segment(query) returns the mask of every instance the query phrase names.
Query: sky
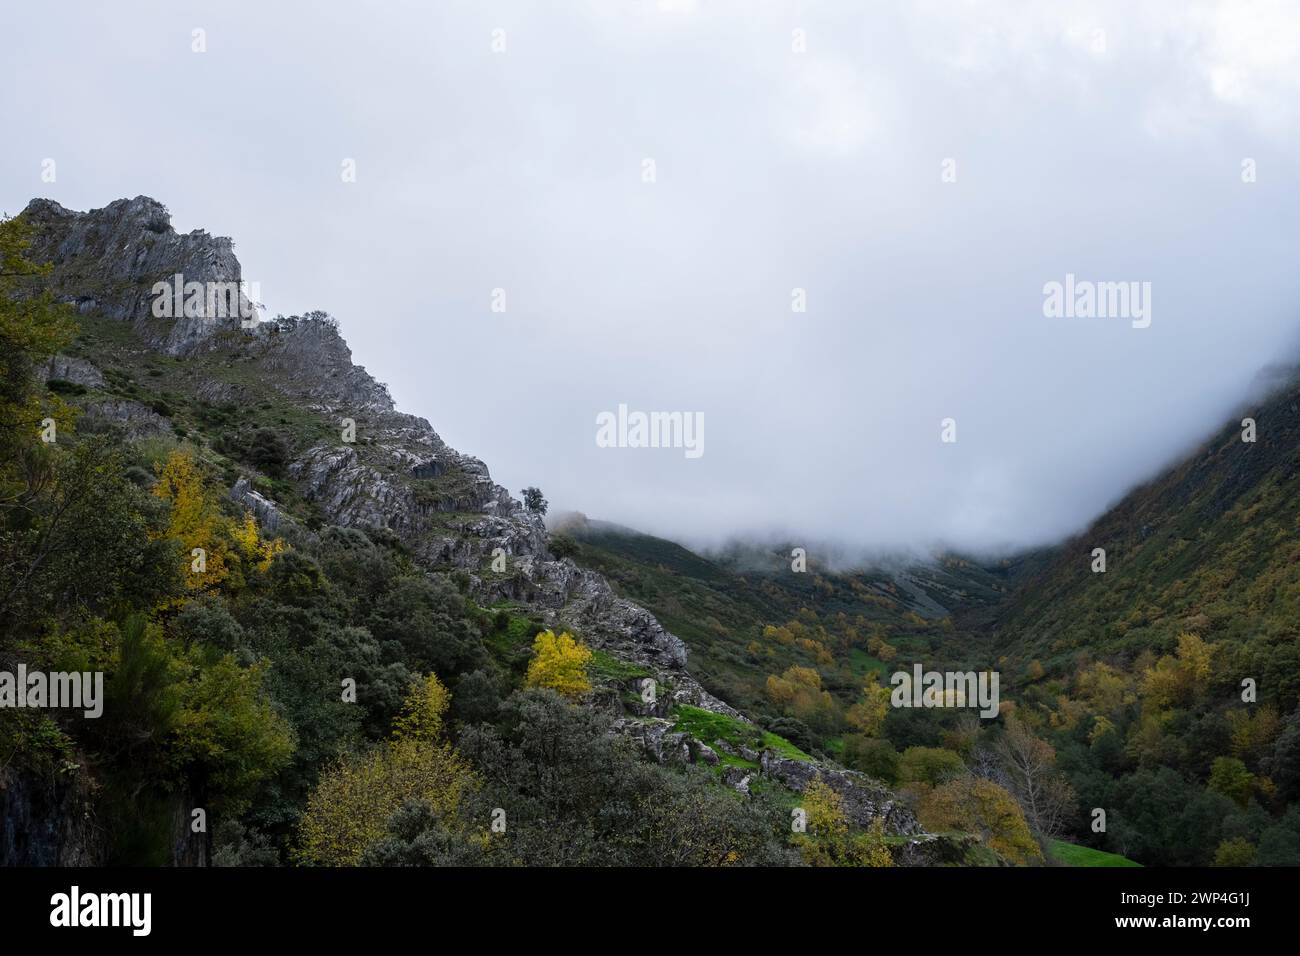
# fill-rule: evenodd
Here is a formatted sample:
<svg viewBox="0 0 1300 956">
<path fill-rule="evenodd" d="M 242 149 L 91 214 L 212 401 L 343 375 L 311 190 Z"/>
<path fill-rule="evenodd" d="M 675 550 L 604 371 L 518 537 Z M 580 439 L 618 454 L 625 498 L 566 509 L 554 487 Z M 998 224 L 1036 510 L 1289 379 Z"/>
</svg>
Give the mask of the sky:
<svg viewBox="0 0 1300 956">
<path fill-rule="evenodd" d="M 168 205 L 176 228 L 228 235 L 270 314 L 325 310 L 337 318 L 358 362 L 390 387 L 400 409 L 426 417 L 451 446 L 483 459 L 512 493 L 536 484 L 552 504 L 704 546 L 747 535 L 829 543 L 865 552 L 954 548 L 983 552 L 1048 544 L 1072 533 L 1231 419 L 1260 367 L 1292 358 L 1300 338 L 1300 6 L 1284 3 L 725 2 L 720 0 L 266 4 L 222 2 L 20 4 L 0 9 L 4 81 L 0 86 L 0 210 L 15 214 L 35 195 L 81 210 L 146 193 Z M 623 406 L 633 412 L 680 412 L 703 426 L 697 455 L 679 447 L 601 447 L 597 419 Z M 1139 283 L 1150 319 L 1046 315 L 1045 287 L 1075 281 Z"/>
</svg>

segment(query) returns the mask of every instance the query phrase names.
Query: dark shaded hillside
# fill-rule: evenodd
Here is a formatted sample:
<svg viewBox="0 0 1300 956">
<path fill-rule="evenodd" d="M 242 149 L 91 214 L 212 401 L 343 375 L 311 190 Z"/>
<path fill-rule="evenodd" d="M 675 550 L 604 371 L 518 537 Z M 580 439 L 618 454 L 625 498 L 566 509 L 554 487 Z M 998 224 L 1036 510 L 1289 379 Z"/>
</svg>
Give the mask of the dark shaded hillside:
<svg viewBox="0 0 1300 956">
<path fill-rule="evenodd" d="M 1300 468 L 1300 385 L 1294 380 L 1241 415 L 1256 422 L 1256 442 L 1244 441 L 1240 420 L 1227 424 L 1185 461 L 1125 497 L 1078 537 L 1030 562 L 1039 564 L 1000 606 L 961 614 L 957 627 L 1001 668 L 1004 698 L 1013 698 L 1016 718 L 1047 740 L 1078 801 L 1079 813 L 1066 818 L 1063 832 L 1076 842 L 1157 865 L 1295 865 L 1300 862 L 1300 547 L 1300 507 L 1295 479 Z M 1092 570 L 1096 548 L 1105 549 L 1105 572 Z M 1106 830 L 1093 828 L 1096 812 L 1105 811 Z"/>
<path fill-rule="evenodd" d="M 1050 671 L 1070 668 L 1078 651 L 1131 658 L 1145 651 L 1169 652 L 1181 631 L 1240 649 L 1241 676 L 1256 675 L 1263 697 L 1294 709 L 1300 687 L 1300 487 L 1300 386 L 1294 383 L 1242 416 L 1256 419 L 1257 442 L 1243 442 L 1240 423 L 1227 425 L 1183 463 L 1128 495 L 1081 535 L 1057 549 L 1050 563 L 1033 575 L 998 609 L 995 624 L 1000 651 L 1022 664 L 1036 657 Z M 1106 572 L 1091 571 L 1093 548 L 1106 549 Z"/>
</svg>

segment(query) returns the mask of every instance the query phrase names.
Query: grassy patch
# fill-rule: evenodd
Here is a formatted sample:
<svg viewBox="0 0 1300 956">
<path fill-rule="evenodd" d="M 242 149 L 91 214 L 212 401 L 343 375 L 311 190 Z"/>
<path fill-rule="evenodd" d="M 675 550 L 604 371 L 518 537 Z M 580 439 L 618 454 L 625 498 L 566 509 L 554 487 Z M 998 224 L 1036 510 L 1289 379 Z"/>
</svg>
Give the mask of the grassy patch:
<svg viewBox="0 0 1300 956">
<path fill-rule="evenodd" d="M 675 731 L 685 732 L 707 744 L 723 741 L 734 748 L 744 747 L 757 751 L 771 749 L 784 756 L 800 760 L 811 761 L 809 756 L 784 738 L 725 715 L 688 705 L 682 705 L 677 708 Z M 745 766 L 753 766 L 748 762 L 741 762 Z"/>
<path fill-rule="evenodd" d="M 849 662 L 852 672 L 859 677 L 864 677 L 873 670 L 879 673 L 884 677 L 889 666 L 885 662 L 873 656 L 864 649 L 858 647 L 854 647 L 849 649 Z"/>
<path fill-rule="evenodd" d="M 1073 867 L 1138 867 L 1142 865 L 1120 855 L 1097 850 L 1087 847 L 1058 840 L 1053 840 L 1049 849 L 1051 856 L 1063 864 Z"/>
<path fill-rule="evenodd" d="M 593 677 L 607 681 L 623 681 L 652 676 L 652 672 L 643 666 L 633 663 L 619 660 L 600 650 L 594 650 L 589 665 L 589 671 Z"/>
<path fill-rule="evenodd" d="M 772 733 L 764 731 L 762 735 L 762 748 L 771 749 L 786 757 L 807 762 L 811 762 L 813 758 L 809 755 L 784 738 Z"/>
</svg>

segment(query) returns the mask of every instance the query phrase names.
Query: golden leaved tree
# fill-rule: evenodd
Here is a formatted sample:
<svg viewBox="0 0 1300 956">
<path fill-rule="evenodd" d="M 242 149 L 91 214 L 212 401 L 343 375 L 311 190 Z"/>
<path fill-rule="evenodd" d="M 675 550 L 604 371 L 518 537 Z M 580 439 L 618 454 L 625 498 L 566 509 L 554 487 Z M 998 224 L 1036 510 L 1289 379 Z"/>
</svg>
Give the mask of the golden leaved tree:
<svg viewBox="0 0 1300 956">
<path fill-rule="evenodd" d="M 571 699 L 580 698 L 592 688 L 585 669 L 593 653 L 566 631 L 557 637 L 551 630 L 545 630 L 536 635 L 533 646 L 534 656 L 528 668 L 525 680 L 526 686 L 549 688 Z"/>
<path fill-rule="evenodd" d="M 805 862 L 811 866 L 891 867 L 894 860 L 884 840 L 883 820 L 877 817 L 867 831 L 854 833 L 851 829 L 840 794 L 819 777 L 807 786 L 802 795 L 801 806 L 805 814 L 806 832 L 796 834 L 793 840 Z"/>
<path fill-rule="evenodd" d="M 862 699 L 850 707 L 846 714 L 846 719 L 850 725 L 868 737 L 875 737 L 880 733 L 889 710 L 891 690 L 879 684 L 879 672 L 872 671 L 864 685 Z"/>
<path fill-rule="evenodd" d="M 152 493 L 169 504 L 169 523 L 161 535 L 181 541 L 185 588 L 192 594 L 224 585 L 237 589 L 242 585 L 243 569 L 252 567 L 265 572 L 275 556 L 284 550 L 283 540 L 263 538 L 254 515 L 246 513 L 241 521 L 228 517 L 221 512 L 218 494 L 206 481 L 194 458 L 184 450 L 176 449 L 158 468 L 158 478 Z"/>
<path fill-rule="evenodd" d="M 307 865 L 356 866 L 366 849 L 385 835 L 387 820 L 408 800 L 424 801 L 441 818 L 450 820 L 459 806 L 463 795 L 476 784 L 470 767 L 442 735 L 450 694 L 435 674 L 414 683 L 400 715 L 395 721 L 391 738 L 369 753 L 344 758 L 324 774 L 309 798 L 300 823 L 299 861 Z"/>
<path fill-rule="evenodd" d="M 229 574 L 227 559 L 229 549 L 227 541 L 222 532 L 224 523 L 214 496 L 205 488 L 201 473 L 190 455 L 177 448 L 158 468 L 158 479 L 153 488 L 153 494 L 169 504 L 169 520 L 162 536 L 179 540 L 183 547 L 184 579 L 187 590 L 197 592 L 219 585 Z"/>
<path fill-rule="evenodd" d="M 921 796 L 918 808 L 918 817 L 927 830 L 934 832 L 954 831 L 973 832 L 980 836 L 985 845 L 1011 863 L 1027 864 L 1041 859 L 1041 850 L 1031 832 L 1022 810 L 1010 792 L 992 781 L 971 776 L 962 776 L 944 783 Z"/>
</svg>

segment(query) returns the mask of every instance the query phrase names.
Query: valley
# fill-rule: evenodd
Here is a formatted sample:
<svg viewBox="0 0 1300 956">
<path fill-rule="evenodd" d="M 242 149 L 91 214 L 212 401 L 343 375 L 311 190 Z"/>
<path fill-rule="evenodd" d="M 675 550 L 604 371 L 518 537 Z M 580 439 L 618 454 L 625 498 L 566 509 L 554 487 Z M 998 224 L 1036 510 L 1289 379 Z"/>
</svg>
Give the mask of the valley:
<svg viewBox="0 0 1300 956">
<path fill-rule="evenodd" d="M 516 500 L 481 460 L 448 447 L 427 420 L 397 410 L 386 387 L 358 365 L 329 315 L 280 316 L 251 328 L 236 314 L 157 316 L 149 294 L 158 282 L 241 288 L 230 240 L 175 232 L 161 203 L 140 196 L 81 214 L 39 199 L 2 229 L 6 421 L 57 420 L 56 443 L 15 427 L 5 433 L 3 543 L 0 667 L 94 672 L 105 678 L 102 720 L 0 708 L 0 813 L 0 862 L 171 865 L 1272 865 L 1300 863 L 1300 582 L 1293 483 L 1300 458 L 1300 390 L 1291 382 L 1259 402 L 1254 443 L 1232 422 L 1186 460 L 1127 496 L 1072 542 L 1000 561 L 955 554 L 857 568 L 810 548 L 796 566 L 787 543 L 736 543 L 703 555 L 667 540 L 574 513 L 544 520 L 541 494 Z M 976 677 L 979 706 L 896 706 L 896 673 Z M 213 821 L 211 833 L 186 827 L 195 808 Z M 1108 553 L 1105 572 L 1091 568 L 1095 547 Z"/>
</svg>

